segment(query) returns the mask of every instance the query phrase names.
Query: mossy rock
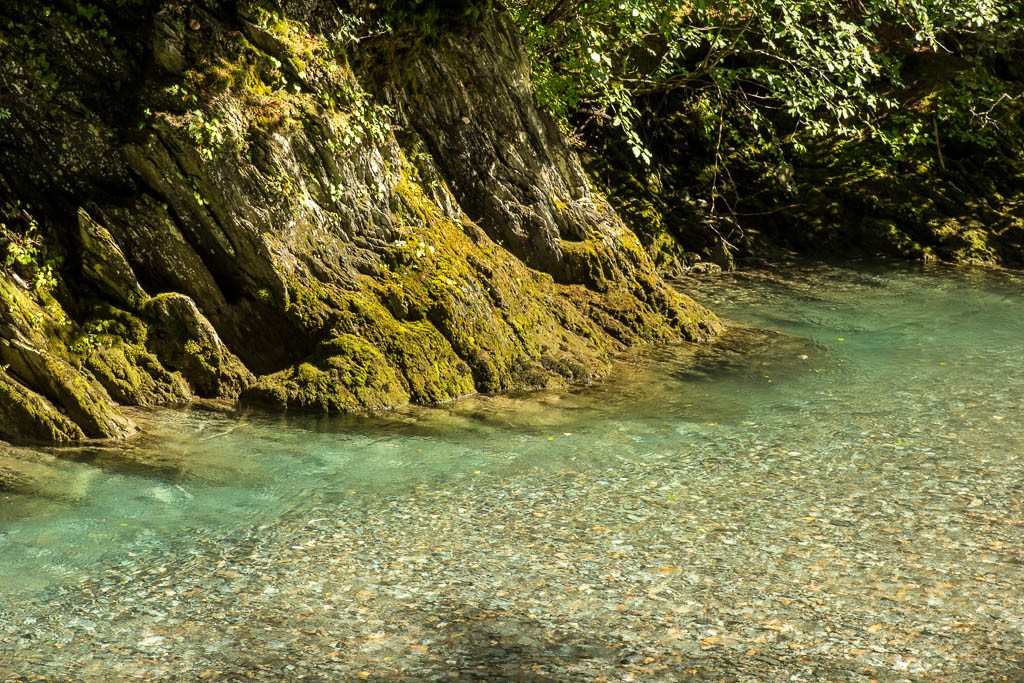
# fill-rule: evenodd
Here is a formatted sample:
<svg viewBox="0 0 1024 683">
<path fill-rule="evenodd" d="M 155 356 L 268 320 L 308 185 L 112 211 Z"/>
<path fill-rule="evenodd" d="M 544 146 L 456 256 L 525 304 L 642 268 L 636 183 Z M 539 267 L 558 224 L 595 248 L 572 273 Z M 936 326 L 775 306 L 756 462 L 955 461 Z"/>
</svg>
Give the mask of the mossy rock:
<svg viewBox="0 0 1024 683">
<path fill-rule="evenodd" d="M 17 340 L 9 340 L 0 345 L 0 352 L 14 374 L 25 381 L 35 390 L 60 407 L 64 413 L 76 423 L 89 438 L 120 438 L 135 433 L 137 427 L 125 417 L 100 384 L 89 374 L 75 367 L 59 356 Z"/>
<path fill-rule="evenodd" d="M 182 294 L 168 293 L 151 298 L 142 305 L 141 314 L 150 322 L 146 347 L 169 369 L 180 372 L 197 395 L 206 398 L 234 398 L 254 380 L 253 375 L 245 366 L 223 343 L 210 323 L 190 298 Z"/>
<path fill-rule="evenodd" d="M 67 344 L 75 334 L 75 327 L 60 304 L 46 291 L 29 292 L 12 279 L 0 276 L 0 366 L 6 366 L 6 372 L 22 386 L 43 398 L 68 418 L 89 438 L 119 438 L 135 433 L 135 427 L 122 413 L 103 388 L 88 372 L 77 366 Z M 68 430 L 63 421 L 54 422 L 52 417 L 46 417 L 43 422 L 56 425 L 57 440 L 81 438 L 75 430 Z M 8 396 L 8 402 L 18 402 L 24 397 L 16 391 Z M 46 407 L 34 400 L 31 413 Z"/>
<path fill-rule="evenodd" d="M 380 350 L 389 363 L 399 372 L 410 401 L 422 404 L 438 404 L 475 392 L 471 368 L 454 350 L 450 342 L 428 321 L 422 318 L 417 311 L 420 305 L 411 298 L 404 298 L 392 289 L 386 299 L 405 316 L 413 315 L 417 319 L 399 321 L 377 298 L 355 294 L 347 306 L 348 315 L 340 320 L 336 329 L 358 335 Z"/>
<path fill-rule="evenodd" d="M 87 437 L 80 427 L 72 420 L 61 412 L 47 399 L 25 387 L 4 372 L 0 372 L 0 438 L 17 443 L 51 443 L 83 440 Z"/>
<path fill-rule="evenodd" d="M 606 247 L 599 242 L 587 241 L 562 241 L 561 245 L 566 271 L 569 281 L 580 283 L 592 290 L 599 292 L 607 292 L 609 287 L 609 280 L 615 279 L 615 272 L 609 267 L 612 261 Z"/>
<path fill-rule="evenodd" d="M 86 436 L 109 432 L 102 413 L 117 414 L 112 399 L 137 406 L 179 402 L 195 396 L 258 401 L 283 407 L 340 412 L 449 401 L 472 392 L 513 392 L 590 381 L 604 372 L 614 354 L 629 345 L 711 334 L 718 324 L 710 313 L 664 286 L 637 240 L 592 187 L 554 122 L 537 109 L 516 28 L 501 10 L 483 17 L 477 30 L 453 33 L 411 52 L 393 34 L 354 45 L 335 38 L 342 18 L 329 3 L 301 2 L 281 7 L 282 31 L 258 26 L 245 2 L 235 11 L 130 3 L 110 26 L 110 50 L 82 25 L 50 26 L 45 33 L 59 46 L 53 65 L 67 85 L 54 93 L 28 77 L 18 97 L 0 101 L 12 111 L 1 154 L 11 165 L 0 173 L 0 193 L 49 207 L 47 239 L 64 248 L 60 302 L 35 301 L 15 282 L 8 329 L 0 337 L 19 342 L 16 378 L 79 424 Z M 41 18 L 44 12 L 23 2 L 16 13 Z M 122 310 L 97 313 L 99 298 Z M 201 18 L 202 30 L 186 30 L 192 15 Z M 101 56 L 103 61 L 75 60 L 78 54 Z M 117 89 L 107 76 L 122 75 Z"/>
<path fill-rule="evenodd" d="M 155 356 L 143 348 L 127 344 L 118 339 L 109 339 L 105 345 L 90 353 L 86 360 L 86 365 L 115 401 L 124 405 L 147 406 L 184 404 L 192 400 L 193 396 L 188 384 L 180 373 L 167 371 Z"/>
<path fill-rule="evenodd" d="M 275 374 L 261 377 L 241 395 L 243 403 L 331 413 L 347 413 L 394 408 L 407 404 L 410 398 L 401 375 L 380 351 L 359 337 L 342 334 L 327 342 L 307 361 Z"/>
<path fill-rule="evenodd" d="M 107 229 L 94 220 L 84 209 L 80 208 L 78 213 L 79 235 L 82 245 L 82 272 L 101 292 L 120 304 L 135 308 L 148 297 L 138 281 L 124 254 Z"/>
</svg>

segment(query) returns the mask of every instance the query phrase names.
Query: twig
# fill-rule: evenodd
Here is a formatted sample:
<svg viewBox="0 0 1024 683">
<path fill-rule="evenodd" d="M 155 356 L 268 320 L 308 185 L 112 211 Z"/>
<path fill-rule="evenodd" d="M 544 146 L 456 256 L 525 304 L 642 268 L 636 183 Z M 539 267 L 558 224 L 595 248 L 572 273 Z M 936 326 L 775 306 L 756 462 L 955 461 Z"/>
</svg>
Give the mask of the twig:
<svg viewBox="0 0 1024 683">
<path fill-rule="evenodd" d="M 937 118 L 937 114 L 933 112 L 933 127 L 936 147 L 939 164 L 941 169 L 945 172 L 946 168 L 940 142 Z"/>
</svg>

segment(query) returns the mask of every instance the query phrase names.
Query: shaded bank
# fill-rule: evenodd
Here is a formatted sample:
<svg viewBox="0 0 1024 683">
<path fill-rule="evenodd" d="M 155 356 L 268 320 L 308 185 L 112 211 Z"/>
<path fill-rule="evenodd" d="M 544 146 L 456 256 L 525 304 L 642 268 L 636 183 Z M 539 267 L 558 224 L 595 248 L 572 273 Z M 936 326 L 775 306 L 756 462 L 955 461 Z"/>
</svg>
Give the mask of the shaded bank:
<svg viewBox="0 0 1024 683">
<path fill-rule="evenodd" d="M 960 263 L 1024 265 L 1024 75 L 1021 70 L 1023 13 L 1020 2 L 948 2 L 892 3 L 873 0 L 846 6 L 796 1 L 719 0 L 694 4 L 680 0 L 577 3 L 512 1 L 510 5 L 524 28 L 525 40 L 536 62 L 534 77 L 543 103 L 583 142 L 588 170 L 607 191 L 612 203 L 667 272 L 729 268 L 735 256 L 769 257 L 783 249 L 843 259 L 868 255 Z"/>
</svg>

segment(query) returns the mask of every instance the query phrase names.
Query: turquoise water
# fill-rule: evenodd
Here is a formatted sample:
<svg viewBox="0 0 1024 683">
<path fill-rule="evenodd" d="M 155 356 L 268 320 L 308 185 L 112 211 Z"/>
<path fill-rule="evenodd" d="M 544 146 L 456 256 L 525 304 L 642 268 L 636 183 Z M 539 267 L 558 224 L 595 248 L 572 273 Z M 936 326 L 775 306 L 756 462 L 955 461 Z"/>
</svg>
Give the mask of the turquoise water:
<svg viewBox="0 0 1024 683">
<path fill-rule="evenodd" d="M 172 558 L 200 553 L 210 537 L 227 546 L 258 528 L 303 529 L 328 513 L 340 523 L 377 514 L 400 526 L 402 500 L 413 501 L 404 517 L 422 525 L 422 500 L 432 500 L 434 519 L 461 518 L 460 504 L 502 507 L 501 495 L 521 501 L 522 491 L 570 476 L 593 485 L 572 491 L 580 511 L 606 510 L 605 527 L 638 517 L 637 502 L 649 499 L 653 476 L 689 504 L 672 533 L 687 534 L 720 527 L 724 543 L 765 554 L 761 572 L 780 571 L 772 547 L 816 545 L 842 569 L 832 579 L 855 593 L 880 580 L 881 557 L 896 567 L 886 580 L 926 584 L 931 571 L 952 577 L 957 566 L 986 558 L 1005 604 L 990 603 L 994 628 L 1021 645 L 1024 624 L 1009 614 L 1023 605 L 1024 521 L 1020 505 L 1024 467 L 1024 300 L 1019 275 L 1003 272 L 879 266 L 847 267 L 808 265 L 686 283 L 686 287 L 738 329 L 710 349 L 657 347 L 631 356 L 597 386 L 519 397 L 476 397 L 445 408 L 405 410 L 369 419 L 228 415 L 201 410 L 138 413 L 148 436 L 128 443 L 65 451 L 9 454 L 34 476 L 31 483 L 0 495 L 0 606 L 25 618 L 81 584 L 94 584 L 111 566 L 162 567 Z M 687 557 L 696 567 L 713 553 L 725 573 L 739 571 L 744 557 L 719 555 L 722 545 Z M 777 579 L 735 577 L 736 586 L 769 595 Z M 826 519 L 832 531 L 798 540 L 794 527 Z M 787 573 L 811 572 L 812 561 L 792 560 Z M 974 595 L 962 595 L 971 604 L 987 604 L 989 593 Z M 622 536 L 620 546 L 644 548 L 643 540 Z M 672 550 L 658 561 L 684 563 Z M 898 544 L 914 546 L 913 563 Z M 772 333 L 742 331 L 748 324 Z"/>
<path fill-rule="evenodd" d="M 733 452 L 716 454 L 746 471 L 745 454 L 753 448 L 817 453 L 815 461 L 795 460 L 810 476 L 835 474 L 835 469 L 887 463 L 893 456 L 927 458 L 957 445 L 965 476 L 985 463 L 1019 466 L 1024 444 L 1024 345 L 1024 295 L 1016 275 L 983 271 L 878 267 L 859 270 L 818 266 L 771 274 L 757 273 L 694 283 L 697 297 L 727 319 L 785 333 L 794 338 L 761 340 L 747 351 L 693 357 L 691 349 L 654 349 L 620 368 L 605 383 L 561 394 L 473 399 L 446 409 L 405 411 L 367 420 L 339 418 L 284 418 L 170 410 L 138 415 L 150 435 L 131 443 L 60 452 L 44 460 L 48 470 L 35 491 L 0 497 L 0 568 L 3 597 L 81 579 L 114 558 L 156 546 L 181 543 L 208 530 L 245 526 L 348 496 L 372 497 L 391 489 L 458 476 L 485 469 L 499 474 L 532 468 L 597 467 L 669 451 L 694 460 L 712 444 L 730 443 Z M 846 454 L 842 463 L 827 459 L 838 450 Z"/>
</svg>

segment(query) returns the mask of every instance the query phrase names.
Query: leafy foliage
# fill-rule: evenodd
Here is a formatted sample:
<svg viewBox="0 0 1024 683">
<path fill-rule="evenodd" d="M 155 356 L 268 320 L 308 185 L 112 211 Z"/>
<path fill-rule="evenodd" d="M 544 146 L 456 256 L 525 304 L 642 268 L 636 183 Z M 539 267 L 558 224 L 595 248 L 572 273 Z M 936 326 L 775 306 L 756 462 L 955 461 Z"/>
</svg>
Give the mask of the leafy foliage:
<svg viewBox="0 0 1024 683">
<path fill-rule="evenodd" d="M 24 278 L 37 291 L 51 291 L 57 286 L 56 273 L 60 266 L 59 259 L 51 257 L 47 249 L 38 224 L 28 209 L 16 201 L 4 205 L 0 214 L 0 253 L 3 259 L 3 266 Z"/>
<path fill-rule="evenodd" d="M 857 134 L 872 128 L 898 102 L 891 96 L 901 84 L 900 68 L 905 57 L 920 51 L 956 52 L 972 59 L 983 59 L 986 52 L 999 51 L 1021 26 L 1021 5 L 1011 0 L 867 0 L 839 3 L 799 0 L 667 0 L 512 0 L 510 7 L 525 30 L 527 47 L 534 57 L 538 98 L 566 127 L 581 110 L 606 119 L 622 131 L 637 159 L 650 161 L 650 153 L 639 134 L 637 96 L 686 90 L 704 104 L 712 121 L 706 133 L 721 143 L 724 119 L 745 118 L 755 131 L 770 120 L 784 136 L 795 132 Z M 962 128 L 983 128 L 995 120 L 1004 101 L 989 102 L 969 87 L 961 90 L 956 108 L 985 115 L 955 118 L 947 111 L 942 117 Z"/>
<path fill-rule="evenodd" d="M 692 254 L 729 268 L 734 252 L 760 249 L 765 240 L 800 248 L 858 239 L 864 250 L 990 262 L 992 245 L 973 246 L 984 225 L 1012 252 L 1022 223 L 1015 217 L 1024 203 L 1018 189 L 1024 174 L 1024 5 L 1020 0 L 851 0 L 838 3 L 805 0 L 509 0 L 533 61 L 537 97 L 569 134 L 582 141 L 588 166 L 615 206 L 671 271 Z"/>
</svg>

